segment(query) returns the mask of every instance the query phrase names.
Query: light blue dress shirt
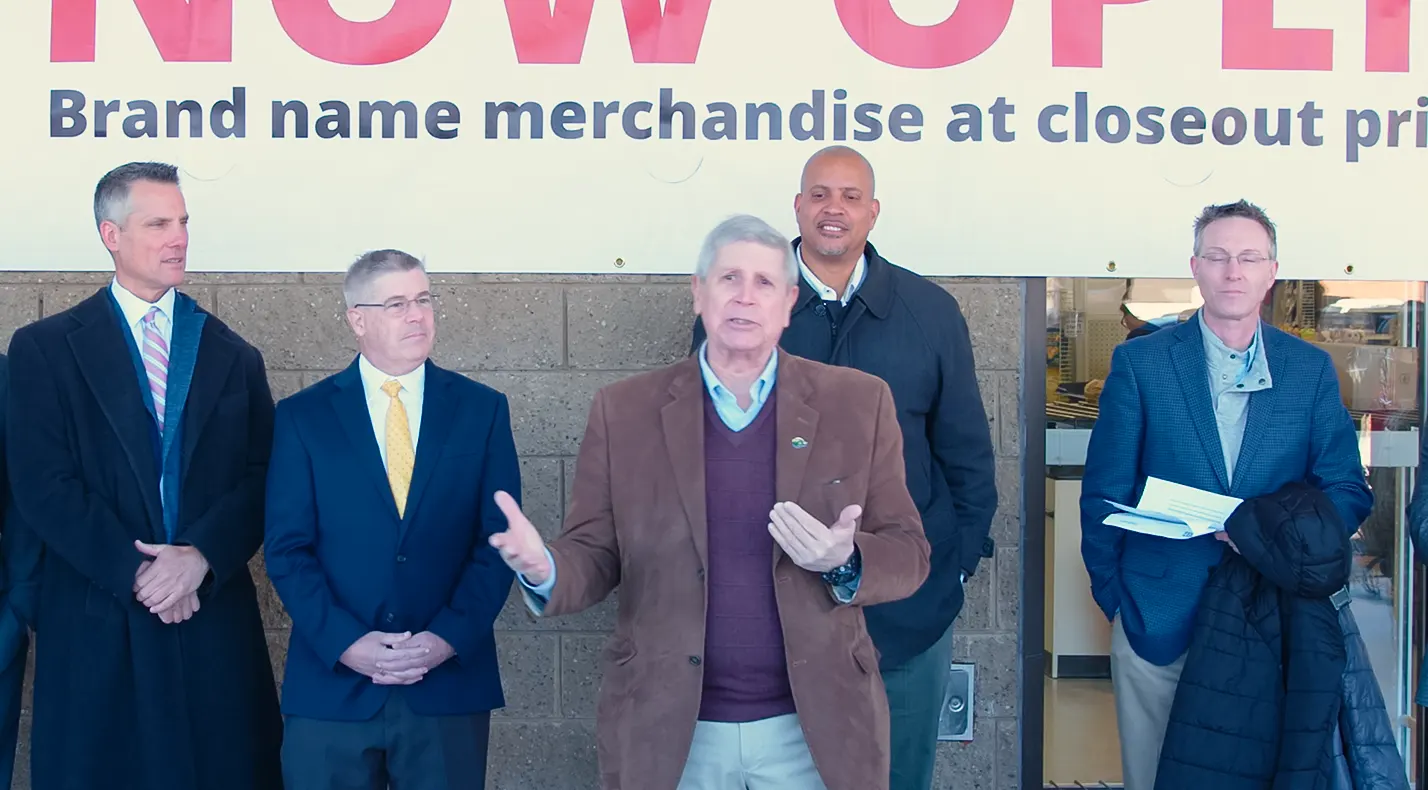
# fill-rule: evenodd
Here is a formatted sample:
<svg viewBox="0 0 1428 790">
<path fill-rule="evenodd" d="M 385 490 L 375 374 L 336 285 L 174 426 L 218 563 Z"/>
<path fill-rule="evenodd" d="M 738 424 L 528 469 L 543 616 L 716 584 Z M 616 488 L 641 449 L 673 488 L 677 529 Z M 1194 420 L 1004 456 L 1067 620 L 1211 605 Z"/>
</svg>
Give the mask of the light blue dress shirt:
<svg viewBox="0 0 1428 790">
<path fill-rule="evenodd" d="M 698 357 L 705 386 L 721 420 L 733 432 L 741 432 L 756 419 L 772 391 L 776 378 L 778 356 L 777 352 L 772 353 L 768 362 L 758 378 L 751 384 L 749 392 L 751 403 L 747 410 L 739 406 L 735 394 L 721 383 L 707 361 L 707 342 L 700 346 Z"/>
<path fill-rule="evenodd" d="M 741 408 L 734 393 L 719 380 L 707 361 L 707 341 L 699 347 L 698 358 L 705 387 L 722 422 L 732 431 L 738 432 L 748 427 L 757 417 L 773 390 L 777 373 L 778 351 L 774 351 L 764 369 L 751 386 L 749 392 L 751 403 L 747 409 Z M 555 564 L 548 547 L 545 554 L 552 570 L 550 577 L 541 585 L 532 585 L 522 574 L 516 574 L 520 584 L 540 599 L 548 599 L 556 581 Z M 860 580 L 860 576 L 847 584 L 831 588 L 832 594 L 841 603 L 850 603 L 856 595 Z"/>
</svg>

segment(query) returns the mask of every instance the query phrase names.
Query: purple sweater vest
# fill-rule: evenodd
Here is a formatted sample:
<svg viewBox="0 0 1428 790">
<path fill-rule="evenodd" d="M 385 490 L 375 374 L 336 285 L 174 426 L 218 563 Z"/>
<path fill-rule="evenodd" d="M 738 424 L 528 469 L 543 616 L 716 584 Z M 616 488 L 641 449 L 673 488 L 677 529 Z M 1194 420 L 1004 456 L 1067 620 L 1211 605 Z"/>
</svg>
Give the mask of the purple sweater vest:
<svg viewBox="0 0 1428 790">
<path fill-rule="evenodd" d="M 736 434 L 723 424 L 706 392 L 704 431 L 708 549 L 706 633 L 702 699 L 699 720 L 725 722 L 747 722 L 795 712 L 772 574 L 773 540 L 767 529 L 769 514 L 775 502 L 776 434 L 775 401 L 771 396 L 751 425 Z"/>
</svg>

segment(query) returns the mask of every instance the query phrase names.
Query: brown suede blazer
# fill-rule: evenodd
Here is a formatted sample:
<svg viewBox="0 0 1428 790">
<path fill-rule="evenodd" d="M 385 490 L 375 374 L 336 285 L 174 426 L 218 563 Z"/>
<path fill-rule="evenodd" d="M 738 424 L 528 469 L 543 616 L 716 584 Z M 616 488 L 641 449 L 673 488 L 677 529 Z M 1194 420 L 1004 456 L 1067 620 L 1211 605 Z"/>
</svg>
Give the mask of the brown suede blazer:
<svg viewBox="0 0 1428 790">
<path fill-rule="evenodd" d="M 578 457 L 572 497 L 563 534 L 550 545 L 557 576 L 544 616 L 572 614 L 597 604 L 619 586 L 617 625 L 606 649 L 597 712 L 598 753 L 604 790 L 675 790 L 687 758 L 701 700 L 706 598 L 706 533 L 703 437 L 705 391 L 697 356 L 608 386 L 596 393 Z M 862 559 L 862 580 L 853 604 L 839 605 L 819 575 L 797 567 L 776 544 L 769 562 L 783 627 L 788 670 L 799 718 L 816 765 L 829 790 L 880 790 L 889 782 L 889 714 L 876 651 L 868 635 L 861 607 L 903 598 L 914 593 L 929 573 L 929 553 L 918 511 L 905 486 L 902 440 L 890 390 L 881 379 L 855 370 L 815 362 L 780 352 L 774 396 L 777 400 L 776 490 L 779 501 L 794 501 L 825 524 L 831 524 L 846 505 L 857 503 L 864 507 L 856 540 Z"/>
</svg>

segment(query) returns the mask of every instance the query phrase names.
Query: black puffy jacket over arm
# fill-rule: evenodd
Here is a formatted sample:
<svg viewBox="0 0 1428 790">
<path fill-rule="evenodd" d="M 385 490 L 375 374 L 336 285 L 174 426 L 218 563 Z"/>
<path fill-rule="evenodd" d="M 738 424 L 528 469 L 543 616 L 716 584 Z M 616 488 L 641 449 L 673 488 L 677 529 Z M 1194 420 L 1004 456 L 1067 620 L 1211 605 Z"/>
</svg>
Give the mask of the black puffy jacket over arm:
<svg viewBox="0 0 1428 790">
<path fill-rule="evenodd" d="M 1292 484 L 1271 495 L 1245 500 L 1226 524 L 1226 532 L 1236 546 L 1215 569 L 1201 599 L 1193 637 L 1175 697 L 1161 754 L 1155 790 L 1300 790 L 1334 790 L 1336 752 L 1345 751 L 1354 789 L 1407 789 L 1405 769 L 1396 748 L 1383 749 L 1382 732 L 1391 732 L 1377 683 L 1363 659 L 1362 645 L 1347 608 L 1340 610 L 1331 596 L 1346 588 L 1353 558 L 1348 531 L 1329 497 L 1312 486 Z M 1348 616 L 1352 634 L 1347 634 L 1340 616 Z"/>
</svg>

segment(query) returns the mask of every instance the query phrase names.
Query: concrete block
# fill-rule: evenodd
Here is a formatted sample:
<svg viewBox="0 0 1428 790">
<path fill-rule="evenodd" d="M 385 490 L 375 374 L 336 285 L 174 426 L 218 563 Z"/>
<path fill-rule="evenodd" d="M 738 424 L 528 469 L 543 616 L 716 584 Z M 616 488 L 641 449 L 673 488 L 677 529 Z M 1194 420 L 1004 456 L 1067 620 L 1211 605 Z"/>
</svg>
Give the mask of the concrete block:
<svg viewBox="0 0 1428 790">
<path fill-rule="evenodd" d="M 433 359 L 439 364 L 452 370 L 531 370 L 555 368 L 563 363 L 563 335 L 562 294 L 559 286 L 471 286 L 441 287 L 434 284 L 432 289 L 437 295 L 437 330 Z"/>
<path fill-rule="evenodd" d="M 286 659 L 291 633 L 288 629 L 266 630 L 268 649 L 276 683 L 280 692 L 284 676 Z"/>
<path fill-rule="evenodd" d="M 189 270 L 185 276 L 185 281 L 188 286 L 203 285 L 221 285 L 288 284 L 302 282 L 302 275 L 298 273 L 284 272 L 205 272 Z"/>
<path fill-rule="evenodd" d="M 546 538 L 550 539 L 559 533 L 563 517 L 563 496 L 562 467 L 560 459 L 550 458 L 521 458 L 520 463 L 522 482 L 522 511 Z"/>
<path fill-rule="evenodd" d="M 995 627 L 1004 631 L 1015 632 L 1019 624 L 1020 585 L 1021 581 L 1019 547 L 999 547 L 995 558 L 996 576 L 996 609 Z"/>
<path fill-rule="evenodd" d="M 998 507 L 992 523 L 991 534 L 999 547 L 1014 546 L 1019 545 L 1021 540 L 1021 518 L 1022 474 L 1021 465 L 1018 460 L 1001 458 L 996 462 L 996 483 L 998 498 Z M 1039 473 L 1033 483 L 1041 485 L 1041 478 Z"/>
<path fill-rule="evenodd" d="M 977 732 L 991 733 L 983 728 L 986 717 L 1016 716 L 1017 707 L 1017 635 L 1014 631 L 988 634 L 958 634 L 954 633 L 953 661 L 976 663 L 975 711 Z"/>
<path fill-rule="evenodd" d="M 574 284 L 599 283 L 610 284 L 636 284 L 648 282 L 650 276 L 641 274 L 612 273 L 590 274 L 544 273 L 536 272 L 532 273 L 486 272 L 471 275 L 475 281 L 489 283 L 519 283 Z"/>
<path fill-rule="evenodd" d="M 262 350 L 269 368 L 280 370 L 339 370 L 351 363 L 356 351 L 356 344 L 343 316 L 345 309 L 340 287 L 316 287 L 304 285 L 246 285 L 224 287 L 218 298 L 218 315 L 250 343 Z"/>
<path fill-rule="evenodd" d="M 547 721 L 542 722 L 497 720 L 492 723 L 488 752 L 490 756 L 487 783 L 488 790 L 589 790 L 600 786 L 595 740 L 595 722 L 586 720 Z"/>
<path fill-rule="evenodd" d="M 943 287 L 957 298 L 968 323 L 977 367 L 981 369 L 1014 370 L 1019 368 L 1022 337 L 1022 299 L 1020 286 L 1016 284 L 1002 285 L 989 285 L 956 283 Z"/>
<path fill-rule="evenodd" d="M 40 317 L 41 292 L 39 287 L 27 285 L 0 285 L 0 344 L 0 353 L 5 353 L 8 349 L 14 331 L 35 321 Z"/>
<path fill-rule="evenodd" d="M 1021 453 L 1022 410 L 1020 373 L 1013 371 L 1004 371 L 999 373 L 999 427 L 1000 431 L 999 446 L 999 455 L 1008 458 L 1017 458 Z"/>
<path fill-rule="evenodd" d="M 964 584 L 964 601 L 963 606 L 954 625 L 954 632 L 959 633 L 967 631 L 989 631 L 993 626 L 995 568 L 992 562 L 984 560 L 979 564 L 977 572 Z"/>
<path fill-rule="evenodd" d="M 599 286 L 570 287 L 567 291 L 567 312 L 570 366 L 574 368 L 615 369 L 639 369 L 660 367 L 687 357 L 693 318 L 689 286 Z"/>
<path fill-rule="evenodd" d="M 27 284 L 34 285 L 57 284 L 93 284 L 97 287 L 101 284 L 107 284 L 114 276 L 113 267 L 102 259 L 96 263 L 95 270 L 89 271 L 52 271 L 48 272 L 32 271 L 0 271 L 0 284 Z M 101 245 L 100 254 L 104 254 Z"/>
<path fill-rule="evenodd" d="M 560 715 L 566 719 L 583 718 L 594 718 L 596 714 L 599 690 L 603 674 L 602 655 L 609 638 L 609 634 L 563 634 L 561 638 L 561 688 Z"/>
<path fill-rule="evenodd" d="M 623 373 L 599 372 L 524 372 L 491 371 L 471 374 L 471 377 L 505 393 L 509 398 L 517 451 L 523 455 L 550 456 L 575 456 L 584 434 L 590 406 L 596 390 L 627 375 Z"/>
<path fill-rule="evenodd" d="M 604 601 L 583 612 L 556 618 L 537 618 L 531 614 L 517 588 L 517 584 L 513 584 L 507 601 L 497 621 L 497 628 L 502 630 L 527 631 L 610 632 L 616 621 L 619 592 L 618 588 Z"/>
<path fill-rule="evenodd" d="M 956 742 L 939 741 L 934 769 L 933 788 L 976 788 L 980 790 L 992 790 L 997 787 L 997 753 L 996 720 L 978 716 L 974 718 L 973 740 Z M 977 672 L 979 680 L 983 669 L 978 665 Z"/>
<path fill-rule="evenodd" d="M 513 718 L 518 719 L 549 718 L 558 716 L 557 665 L 559 654 L 559 636 L 555 634 L 501 632 L 496 635 L 501 678 L 507 706 L 493 713 L 493 718 Z"/>
<path fill-rule="evenodd" d="M 996 755 L 998 790 L 1020 790 L 1020 767 L 1019 721 L 1013 718 L 1003 718 L 996 721 Z"/>
<path fill-rule="evenodd" d="M 45 286 L 40 291 L 43 315 L 50 316 L 64 311 L 82 302 L 108 286 L 109 280 L 103 282 L 88 284 L 72 284 Z M 212 287 L 199 286 L 197 287 L 183 286 L 180 291 L 191 297 L 204 309 L 210 312 L 215 312 L 215 299 Z"/>
<path fill-rule="evenodd" d="M 1001 415 L 999 404 L 1001 389 L 1001 371 L 979 370 L 975 373 L 995 453 L 999 456 L 1003 454 L 1002 442 Z"/>
<path fill-rule="evenodd" d="M 299 372 L 274 370 L 270 367 L 268 371 L 269 386 L 275 403 L 300 391 L 303 387 L 303 374 Z"/>
<path fill-rule="evenodd" d="M 257 588 L 259 606 L 265 628 L 272 630 L 290 629 L 291 619 L 266 572 L 264 556 L 261 547 L 249 561 L 249 568 Z"/>
</svg>

